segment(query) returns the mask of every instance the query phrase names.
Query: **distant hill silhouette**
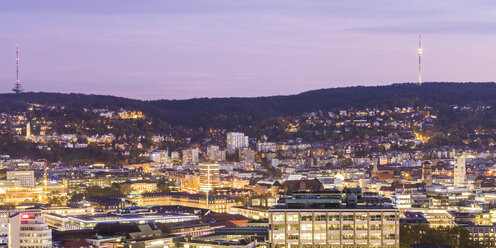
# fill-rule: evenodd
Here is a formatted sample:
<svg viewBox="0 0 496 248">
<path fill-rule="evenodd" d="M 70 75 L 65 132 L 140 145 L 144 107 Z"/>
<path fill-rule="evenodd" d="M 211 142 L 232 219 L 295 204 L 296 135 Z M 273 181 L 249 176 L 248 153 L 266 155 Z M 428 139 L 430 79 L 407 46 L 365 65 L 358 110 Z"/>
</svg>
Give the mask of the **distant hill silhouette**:
<svg viewBox="0 0 496 248">
<path fill-rule="evenodd" d="M 359 108 L 370 107 L 400 107 L 425 105 L 441 107 L 456 104 L 462 105 L 473 103 L 487 104 L 492 106 L 496 106 L 496 83 L 425 83 L 421 85 L 409 83 L 367 87 L 361 86 L 312 90 L 295 95 L 245 98 L 199 98 L 184 100 L 165 100 L 145 101 L 112 96 L 96 95 L 30 92 L 19 95 L 11 94 L 0 94 L 0 111 L 24 111 L 28 103 L 63 105 L 70 108 L 81 108 L 86 107 L 119 109 L 119 108 L 140 110 L 149 116 L 161 119 L 173 125 L 181 125 L 193 127 L 220 127 L 229 128 L 239 125 L 250 125 L 258 121 L 277 116 L 289 116 L 298 115 L 307 112 L 353 107 Z"/>
</svg>

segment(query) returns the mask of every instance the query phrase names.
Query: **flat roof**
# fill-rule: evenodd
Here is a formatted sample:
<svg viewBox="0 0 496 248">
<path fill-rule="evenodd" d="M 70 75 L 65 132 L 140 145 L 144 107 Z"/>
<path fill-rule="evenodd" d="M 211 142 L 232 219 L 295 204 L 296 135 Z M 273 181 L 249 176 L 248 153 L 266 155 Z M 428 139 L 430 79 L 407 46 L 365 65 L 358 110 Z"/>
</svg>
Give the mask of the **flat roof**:
<svg viewBox="0 0 496 248">
<path fill-rule="evenodd" d="M 132 214 L 125 214 L 121 215 L 115 214 L 107 214 L 89 215 L 85 215 L 65 216 L 70 220 L 81 222 L 90 223 L 118 223 L 124 221 L 153 221 L 162 220 L 183 219 L 187 219 L 192 220 L 200 218 L 196 215 L 188 214 L 162 213 L 148 213 L 140 214 L 134 213 Z M 63 217 L 63 216 L 52 214 L 53 215 Z"/>
<path fill-rule="evenodd" d="M 278 205 L 269 209 L 269 211 L 282 210 L 309 210 L 318 211 L 339 210 L 398 210 L 398 209 L 391 205 L 360 205 L 352 207 L 348 207 L 345 205 L 335 207 L 331 208 L 317 208 L 305 207 L 299 208 L 289 207 L 282 205 Z"/>
</svg>

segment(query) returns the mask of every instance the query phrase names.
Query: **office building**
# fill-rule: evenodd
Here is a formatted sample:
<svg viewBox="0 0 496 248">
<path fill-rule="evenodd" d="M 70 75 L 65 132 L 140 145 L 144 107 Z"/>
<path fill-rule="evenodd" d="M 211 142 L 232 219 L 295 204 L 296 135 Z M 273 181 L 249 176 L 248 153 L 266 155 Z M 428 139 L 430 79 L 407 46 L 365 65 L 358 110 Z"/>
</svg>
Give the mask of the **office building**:
<svg viewBox="0 0 496 248">
<path fill-rule="evenodd" d="M 93 214 L 85 215 L 63 215 L 52 213 L 46 215 L 47 222 L 51 228 L 62 231 L 71 230 L 82 230 L 93 229 L 98 224 L 148 224 L 169 223 L 184 222 L 198 219 L 199 217 L 195 215 L 189 214 L 162 213 L 142 212 L 136 211 L 138 212 L 132 212 L 101 214 L 91 215 Z"/>
<path fill-rule="evenodd" d="M 45 222 L 44 218 L 40 212 L 24 212 L 20 211 L 13 214 L 9 216 L 8 235 L 8 247 L 17 248 L 21 248 L 38 247 L 36 248 L 52 247 L 52 231 Z"/>
<path fill-rule="evenodd" d="M 161 205 L 176 205 L 180 206 L 207 209 L 220 213 L 224 213 L 228 211 L 231 207 L 236 205 L 236 201 L 232 198 L 225 196 L 217 196 L 209 195 L 207 200 L 207 196 L 203 194 L 191 194 L 184 192 L 172 192 L 168 193 L 145 193 L 129 200 L 136 204 L 138 206 L 142 206 L 142 207 L 154 205 L 160 206 Z"/>
<path fill-rule="evenodd" d="M 23 187 L 27 187 L 31 188 L 35 186 L 35 182 L 34 171 L 7 171 L 7 180 L 19 180 L 20 182 L 20 186 Z"/>
<path fill-rule="evenodd" d="M 220 179 L 219 164 L 215 163 L 200 163 L 199 167 L 200 177 L 200 181 L 199 190 L 203 192 L 208 192 L 210 191 L 219 185 L 220 181 Z"/>
<path fill-rule="evenodd" d="M 282 204 L 269 209 L 269 221 L 270 225 L 269 238 L 271 248 L 307 247 L 354 248 L 399 248 L 399 211 L 391 206 L 383 205 L 359 205 L 354 194 L 346 196 L 346 205 L 342 205 L 341 192 L 331 192 L 307 193 L 295 193 L 294 197 L 282 199 Z"/>
<path fill-rule="evenodd" d="M 469 235 L 469 239 L 480 247 L 496 247 L 496 227 L 493 223 L 493 225 L 475 226 L 470 226 L 466 227 L 467 229 L 470 233 Z"/>
</svg>

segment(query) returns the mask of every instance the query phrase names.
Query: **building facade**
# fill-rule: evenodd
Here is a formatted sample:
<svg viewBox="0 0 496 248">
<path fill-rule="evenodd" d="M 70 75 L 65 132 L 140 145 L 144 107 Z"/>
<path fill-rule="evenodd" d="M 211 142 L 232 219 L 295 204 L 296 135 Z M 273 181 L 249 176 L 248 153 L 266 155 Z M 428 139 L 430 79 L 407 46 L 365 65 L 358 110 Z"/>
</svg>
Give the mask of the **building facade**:
<svg viewBox="0 0 496 248">
<path fill-rule="evenodd" d="M 227 147 L 227 151 L 229 154 L 233 154 L 236 150 L 241 148 L 248 147 L 248 136 L 245 136 L 244 133 L 236 132 L 230 132 L 228 133 L 227 134 L 227 141 L 226 139 Z"/>
<path fill-rule="evenodd" d="M 199 167 L 200 177 L 200 181 L 199 190 L 202 192 L 208 192 L 215 188 L 219 186 L 220 180 L 219 164 L 215 163 L 200 163 Z"/>
<path fill-rule="evenodd" d="M 466 181 L 466 160 L 464 155 L 460 155 L 462 156 L 457 156 L 455 159 L 454 174 L 453 172 L 454 178 L 454 186 L 461 186 L 465 185 Z"/>
<path fill-rule="evenodd" d="M 34 173 L 34 171 L 7 171 L 7 180 L 19 180 L 20 182 L 20 186 L 22 187 L 26 187 L 30 188 L 35 187 L 35 182 L 36 184 Z"/>
<path fill-rule="evenodd" d="M 370 208 L 360 209 L 362 208 L 350 209 L 342 208 L 344 209 L 273 209 L 269 210 L 270 231 L 269 236 L 270 243 L 272 248 L 309 247 L 350 248 L 394 248 L 399 247 L 399 213 L 397 209 Z"/>
<path fill-rule="evenodd" d="M 342 192 L 329 192 L 316 194 L 298 193 L 293 197 L 280 200 L 282 204 L 269 209 L 269 240 L 271 248 L 288 248 L 292 247 L 311 248 L 399 248 L 399 210 L 387 205 L 360 205 L 356 194 L 352 193 L 343 197 Z"/>
<path fill-rule="evenodd" d="M 48 226 L 43 217 L 40 213 L 19 212 L 9 216 L 8 239 L 8 247 L 17 248 L 27 248 L 38 247 L 36 248 L 52 247 L 52 230 Z"/>
</svg>

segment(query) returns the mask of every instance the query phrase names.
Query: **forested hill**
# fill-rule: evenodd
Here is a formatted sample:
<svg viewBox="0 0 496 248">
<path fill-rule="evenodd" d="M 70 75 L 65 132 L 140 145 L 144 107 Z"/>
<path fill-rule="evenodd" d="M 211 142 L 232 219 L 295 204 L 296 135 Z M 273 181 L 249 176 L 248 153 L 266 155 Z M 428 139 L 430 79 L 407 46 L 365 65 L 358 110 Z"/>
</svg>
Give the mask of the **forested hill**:
<svg viewBox="0 0 496 248">
<path fill-rule="evenodd" d="M 417 84 L 405 83 L 385 86 L 363 87 L 364 86 L 324 89 L 314 90 L 295 95 L 245 98 L 199 98 L 184 100 L 166 100 L 144 101 L 111 96 L 75 94 L 49 93 L 24 93 L 20 95 L 8 94 L 0 94 L 0 111 L 24 110 L 27 103 L 63 105 L 69 108 L 78 108 L 87 107 L 116 109 L 121 108 L 143 111 L 146 115 L 161 119 L 173 125 L 196 126 L 208 127 L 208 126 L 229 128 L 241 124 L 249 124 L 272 117 L 279 116 L 299 115 L 305 112 L 353 107 L 361 108 L 368 107 L 398 107 L 424 105 L 443 107 L 453 104 L 463 105 L 476 103 L 496 106 L 496 83 L 425 83 L 420 86 Z"/>
</svg>

